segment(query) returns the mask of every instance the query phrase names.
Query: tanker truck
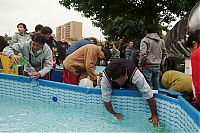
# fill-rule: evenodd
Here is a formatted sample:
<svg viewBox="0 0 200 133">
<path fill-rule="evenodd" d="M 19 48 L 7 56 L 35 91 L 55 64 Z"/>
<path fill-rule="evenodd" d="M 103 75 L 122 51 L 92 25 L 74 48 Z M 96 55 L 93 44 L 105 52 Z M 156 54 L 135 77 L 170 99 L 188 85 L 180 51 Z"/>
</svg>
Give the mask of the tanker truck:
<svg viewBox="0 0 200 133">
<path fill-rule="evenodd" d="M 166 34 L 164 39 L 165 41 L 167 51 L 168 55 L 165 62 L 164 71 L 167 70 L 176 70 L 184 72 L 191 75 L 191 63 L 190 59 L 191 51 L 185 46 L 188 36 L 190 32 L 194 32 L 195 30 L 200 29 L 200 1 L 196 3 L 196 4 L 191 11 L 186 14 L 181 20 L 177 22 L 173 28 Z"/>
</svg>

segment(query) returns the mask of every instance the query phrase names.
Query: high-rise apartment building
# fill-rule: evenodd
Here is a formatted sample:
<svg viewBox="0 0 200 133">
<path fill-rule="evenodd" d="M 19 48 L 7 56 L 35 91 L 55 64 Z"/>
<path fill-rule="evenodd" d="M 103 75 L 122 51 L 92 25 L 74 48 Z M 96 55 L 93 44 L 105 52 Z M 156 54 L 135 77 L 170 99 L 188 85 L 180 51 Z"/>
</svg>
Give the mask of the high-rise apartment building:
<svg viewBox="0 0 200 133">
<path fill-rule="evenodd" d="M 80 22 L 72 21 L 70 22 L 69 22 L 56 28 L 56 37 L 57 41 L 67 41 L 69 40 L 74 41 L 82 39 L 82 23 Z"/>
<path fill-rule="evenodd" d="M 57 27 L 56 28 L 56 39 L 57 41 L 61 41 L 61 26 Z"/>
</svg>

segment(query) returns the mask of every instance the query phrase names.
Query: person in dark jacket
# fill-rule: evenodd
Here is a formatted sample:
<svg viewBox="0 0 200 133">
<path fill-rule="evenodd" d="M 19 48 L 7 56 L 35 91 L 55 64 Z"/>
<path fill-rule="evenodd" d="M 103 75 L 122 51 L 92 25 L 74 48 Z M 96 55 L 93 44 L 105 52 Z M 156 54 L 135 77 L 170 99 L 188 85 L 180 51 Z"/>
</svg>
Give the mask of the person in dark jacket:
<svg viewBox="0 0 200 133">
<path fill-rule="evenodd" d="M 136 65 L 137 66 L 138 66 L 139 50 L 135 48 L 135 44 L 134 41 L 130 41 L 129 44 L 125 50 L 125 58 Z"/>
<path fill-rule="evenodd" d="M 115 42 L 112 46 L 111 53 L 112 55 L 110 59 L 110 62 L 116 59 L 120 58 L 120 51 L 116 48 L 116 44 Z"/>
<path fill-rule="evenodd" d="M 124 43 L 124 38 L 122 36 L 119 40 L 119 45 L 118 49 L 120 52 L 120 58 L 124 58 L 125 56 L 125 51 L 126 47 Z"/>
<path fill-rule="evenodd" d="M 68 43 L 66 42 L 58 41 L 58 53 L 59 63 L 62 64 L 65 58 L 65 54 L 67 49 L 68 49 Z"/>
</svg>

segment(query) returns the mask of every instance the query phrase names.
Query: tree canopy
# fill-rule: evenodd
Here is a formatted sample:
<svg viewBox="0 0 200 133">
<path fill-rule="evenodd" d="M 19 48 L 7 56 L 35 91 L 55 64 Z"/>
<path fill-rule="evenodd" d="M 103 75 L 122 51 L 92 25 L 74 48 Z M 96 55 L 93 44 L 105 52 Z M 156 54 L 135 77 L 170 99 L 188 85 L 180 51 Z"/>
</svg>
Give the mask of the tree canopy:
<svg viewBox="0 0 200 133">
<path fill-rule="evenodd" d="M 182 16 L 192 9 L 198 0 L 60 0 L 59 3 L 69 9 L 73 8 L 77 11 L 82 12 L 83 16 L 90 18 L 93 22 L 94 26 L 100 27 L 102 30 L 104 35 L 108 37 L 109 39 L 113 40 L 123 35 L 128 40 L 136 39 L 134 40 L 140 39 L 144 36 L 145 32 L 145 27 L 150 24 L 160 24 L 164 22 L 168 24 L 172 21 L 174 21 L 176 17 Z"/>
</svg>

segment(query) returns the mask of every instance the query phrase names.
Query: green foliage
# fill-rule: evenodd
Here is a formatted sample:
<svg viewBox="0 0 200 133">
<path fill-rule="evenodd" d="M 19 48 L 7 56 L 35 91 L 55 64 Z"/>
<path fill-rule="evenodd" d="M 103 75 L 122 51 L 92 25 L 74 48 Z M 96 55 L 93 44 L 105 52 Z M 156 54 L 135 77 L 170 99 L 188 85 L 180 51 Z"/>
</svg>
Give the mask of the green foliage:
<svg viewBox="0 0 200 133">
<path fill-rule="evenodd" d="M 8 36 L 8 34 L 4 33 L 6 34 L 2 37 L 4 37 L 6 41 L 8 41 L 12 40 L 12 37 Z"/>
<path fill-rule="evenodd" d="M 183 16 L 186 12 L 190 11 L 195 4 L 199 0 L 60 0 L 59 3 L 69 9 L 73 8 L 77 11 L 81 12 L 86 17 L 90 18 L 93 22 L 94 26 L 100 27 L 102 30 L 104 35 L 107 36 L 108 40 L 115 40 L 121 36 L 124 36 L 127 41 L 134 40 L 139 41 L 145 34 L 145 27 L 149 24 L 154 24 L 152 23 L 160 24 L 164 22 L 168 24 L 172 21 L 177 17 Z M 167 29 L 164 26 L 163 29 Z"/>
</svg>

